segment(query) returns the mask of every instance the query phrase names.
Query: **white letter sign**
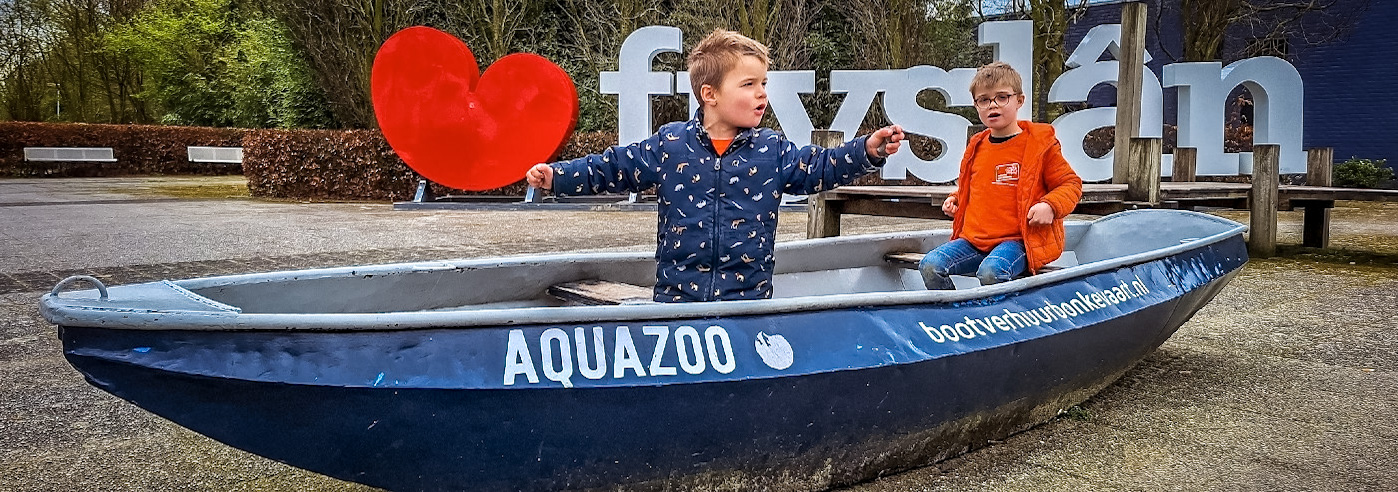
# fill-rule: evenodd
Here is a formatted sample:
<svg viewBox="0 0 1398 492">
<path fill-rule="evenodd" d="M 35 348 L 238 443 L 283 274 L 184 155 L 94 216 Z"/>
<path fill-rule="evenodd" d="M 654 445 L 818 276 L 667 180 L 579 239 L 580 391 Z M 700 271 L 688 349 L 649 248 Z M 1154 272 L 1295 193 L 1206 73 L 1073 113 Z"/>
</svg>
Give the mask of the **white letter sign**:
<svg viewBox="0 0 1398 492">
<path fill-rule="evenodd" d="M 1305 172 L 1305 155 L 1301 148 L 1303 88 L 1299 72 L 1286 61 L 1271 56 L 1240 60 L 1224 68 L 1219 62 L 1166 64 L 1159 80 L 1149 68 L 1144 68 L 1140 130 L 1141 137 L 1161 137 L 1163 122 L 1163 87 L 1175 87 L 1178 95 L 1178 146 L 1197 148 L 1197 175 L 1231 175 L 1251 172 L 1251 154 L 1224 153 L 1224 110 L 1227 96 L 1235 87 L 1246 87 L 1254 98 L 1254 143 L 1281 145 L 1281 173 Z M 925 161 L 909 150 L 892 155 L 882 172 L 883 179 L 900 180 L 910 175 L 935 184 L 956 179 L 972 122 L 957 114 L 931 110 L 917 103 L 918 94 L 928 90 L 939 92 L 948 107 L 972 107 L 969 87 L 975 68 L 945 69 L 926 65 L 900 69 L 872 70 L 835 70 L 830 73 L 830 93 L 845 95 L 829 127 L 853 139 L 879 93 L 884 93 L 883 108 L 890 121 L 903 126 L 906 131 L 940 141 L 942 154 Z M 688 73 L 650 72 L 651 63 L 656 54 L 682 51 L 682 33 L 675 27 L 649 26 L 634 31 L 623 43 L 617 72 L 601 72 L 601 93 L 618 94 L 618 135 L 621 145 L 643 140 L 652 132 L 650 95 L 690 94 Z M 1109 24 L 1093 27 L 1064 64 L 1069 68 L 1052 84 L 1047 101 L 1055 103 L 1086 101 L 1092 90 L 1100 84 L 1117 85 L 1118 60 L 1099 61 L 1107 54 L 1119 59 L 1120 25 Z M 1054 120 L 1065 158 L 1085 181 L 1111 179 L 1113 151 L 1100 158 L 1089 157 L 1082 142 L 1090 131 L 1115 125 L 1116 107 L 1100 107 L 1067 113 Z M 799 95 L 815 93 L 815 71 L 771 71 L 767 88 L 770 108 L 789 140 L 798 145 L 809 145 L 814 125 Z M 978 29 L 979 44 L 992 47 L 992 59 L 1008 62 L 1020 71 L 1025 94 L 1033 94 L 1032 21 L 983 22 Z M 1029 121 L 1033 115 L 1032 96 L 1019 111 L 1018 118 Z M 1172 155 L 1163 155 L 1162 174 L 1168 175 Z M 690 97 L 690 114 L 698 108 L 697 98 Z"/>
</svg>

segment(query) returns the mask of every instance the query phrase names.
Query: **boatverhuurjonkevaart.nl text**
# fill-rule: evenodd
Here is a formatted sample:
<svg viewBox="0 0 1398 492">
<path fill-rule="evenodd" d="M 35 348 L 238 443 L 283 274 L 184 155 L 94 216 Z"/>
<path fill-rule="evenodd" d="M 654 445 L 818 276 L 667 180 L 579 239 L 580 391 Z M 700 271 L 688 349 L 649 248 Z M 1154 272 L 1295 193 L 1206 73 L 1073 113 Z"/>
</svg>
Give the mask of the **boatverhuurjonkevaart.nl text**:
<svg viewBox="0 0 1398 492">
<path fill-rule="evenodd" d="M 1085 293 L 1081 291 L 1075 293 L 1075 297 L 1058 303 L 1045 299 L 1045 306 L 1021 311 L 1003 310 L 1005 314 L 973 318 L 964 315 L 963 321 L 939 326 L 930 325 L 920 321 L 919 325 L 929 338 L 938 343 L 951 342 L 1041 325 L 1068 319 L 1100 309 L 1125 303 L 1148 294 L 1150 290 L 1138 275 L 1130 284 L 1123 280 L 1120 285 L 1109 289 Z"/>
</svg>

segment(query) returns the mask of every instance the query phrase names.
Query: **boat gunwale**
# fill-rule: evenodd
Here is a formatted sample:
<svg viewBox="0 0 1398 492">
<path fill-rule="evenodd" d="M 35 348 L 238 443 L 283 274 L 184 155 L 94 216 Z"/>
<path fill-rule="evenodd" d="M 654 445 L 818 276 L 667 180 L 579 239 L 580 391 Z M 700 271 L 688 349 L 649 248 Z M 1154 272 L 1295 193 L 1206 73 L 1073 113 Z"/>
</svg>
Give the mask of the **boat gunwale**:
<svg viewBox="0 0 1398 492">
<path fill-rule="evenodd" d="M 917 290 L 815 295 L 773 299 L 691 303 L 628 304 L 603 306 L 552 306 L 496 309 L 411 311 L 372 313 L 249 313 L 158 310 L 70 305 L 48 293 L 41 298 L 41 315 L 56 325 L 135 330 L 256 331 L 328 332 L 479 328 L 528 325 L 689 319 L 773 315 L 824 310 L 955 303 L 998 296 L 1133 265 L 1149 262 L 1218 243 L 1242 234 L 1248 226 L 1223 218 L 1192 211 L 1172 210 L 1168 211 L 1233 227 L 1227 230 L 1190 241 L 1128 255 L 1083 264 L 994 285 L 947 291 Z M 358 274 L 368 268 L 383 269 L 385 274 L 437 269 L 465 269 L 474 267 L 520 265 L 558 257 L 554 254 L 513 257 L 504 263 L 497 257 L 456 261 L 445 260 L 381 265 L 285 271 L 181 280 L 175 283 L 190 290 L 261 281 L 337 277 L 349 272 Z M 857 241 L 881 236 L 892 239 L 909 233 L 879 234 L 803 240 L 786 243 L 789 248 L 816 241 Z M 583 260 L 613 257 L 634 258 L 638 252 L 587 253 Z M 1118 213 L 1087 222 L 1092 226 L 1147 211 L 1139 210 Z"/>
</svg>

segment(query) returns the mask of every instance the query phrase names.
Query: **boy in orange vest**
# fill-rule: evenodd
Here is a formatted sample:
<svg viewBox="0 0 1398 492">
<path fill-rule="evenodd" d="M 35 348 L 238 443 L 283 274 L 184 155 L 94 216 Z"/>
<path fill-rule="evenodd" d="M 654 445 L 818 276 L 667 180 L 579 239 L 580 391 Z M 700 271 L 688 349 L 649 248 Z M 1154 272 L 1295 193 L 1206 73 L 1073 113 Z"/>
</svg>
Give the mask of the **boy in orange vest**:
<svg viewBox="0 0 1398 492">
<path fill-rule="evenodd" d="M 1052 125 L 1017 120 L 1017 114 L 1025 99 L 1020 75 L 1006 63 L 994 62 L 978 69 L 970 87 L 980 120 L 988 128 L 971 138 L 961 164 L 958 187 L 942 204 L 943 211 L 953 218 L 952 240 L 930 251 L 918 266 L 928 289 L 954 289 L 949 276 L 975 272 L 983 286 L 1010 280 L 1027 270 L 1032 273 L 1061 255 L 1064 247 L 1063 218 L 1073 211 L 1081 197 L 1082 182 L 1063 157 Z"/>
</svg>

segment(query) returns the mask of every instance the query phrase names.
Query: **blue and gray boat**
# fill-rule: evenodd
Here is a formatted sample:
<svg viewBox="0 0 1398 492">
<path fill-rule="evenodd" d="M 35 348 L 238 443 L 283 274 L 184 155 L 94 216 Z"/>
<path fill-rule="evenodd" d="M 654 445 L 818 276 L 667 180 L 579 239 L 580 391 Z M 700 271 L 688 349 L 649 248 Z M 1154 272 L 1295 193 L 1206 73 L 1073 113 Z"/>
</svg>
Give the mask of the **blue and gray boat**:
<svg viewBox="0 0 1398 492">
<path fill-rule="evenodd" d="M 848 484 L 945 459 L 1046 421 L 1110 384 L 1168 338 L 1238 273 L 1247 259 L 1242 224 L 1191 211 L 1130 211 L 1067 226 L 1068 251 L 1051 272 L 984 287 L 971 278 L 957 279 L 957 291 L 927 291 L 909 261 L 948 239 L 949 230 L 799 240 L 778 245 L 774 300 L 659 305 L 648 301 L 655 261 L 650 253 L 574 253 L 289 271 L 67 290 L 68 279 L 41 300 L 42 315 L 57 325 L 66 357 L 93 385 L 171 421 L 228 445 L 314 472 L 393 490 L 536 490 L 621 488 L 629 490 L 812 490 Z"/>
</svg>

